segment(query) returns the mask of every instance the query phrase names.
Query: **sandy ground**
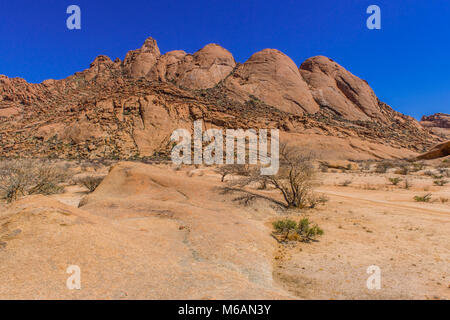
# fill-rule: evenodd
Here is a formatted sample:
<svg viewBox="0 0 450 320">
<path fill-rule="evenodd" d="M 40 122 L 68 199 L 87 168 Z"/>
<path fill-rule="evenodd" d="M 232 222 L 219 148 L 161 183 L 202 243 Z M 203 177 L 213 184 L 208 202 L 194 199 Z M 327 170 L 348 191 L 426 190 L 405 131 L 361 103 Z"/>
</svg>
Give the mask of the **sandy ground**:
<svg viewBox="0 0 450 320">
<path fill-rule="evenodd" d="M 257 200 L 246 206 L 235 200 L 236 194 L 222 194 L 218 188 L 224 185 L 210 169 L 174 168 L 121 162 L 91 195 L 81 186 L 66 186 L 66 193 L 49 197 L 35 196 L 27 197 L 11 205 L 2 205 L 0 209 L 0 299 L 295 299 L 450 299 L 450 202 L 441 203 L 440 198 L 450 198 L 450 186 L 434 187 L 432 179 L 419 173 L 407 177 L 413 185 L 410 189 L 389 185 L 387 178 L 395 174 L 332 172 L 320 174 L 322 183 L 316 190 L 330 199 L 324 206 L 300 212 L 283 211 L 267 200 Z M 318 224 L 325 232 L 318 242 L 306 243 L 279 244 L 271 235 L 273 221 L 286 217 L 297 219 L 304 216 Z M 82 271 L 82 290 L 69 290 L 66 286 L 68 265 L 79 265 Z M 367 289 L 367 267 L 377 265 L 381 271 L 381 290 Z M 417 203 L 412 197 L 432 193 L 431 203 Z M 277 191 L 250 191 L 281 200 Z M 347 186 L 341 186 L 347 180 L 352 182 Z M 99 173 L 108 174 L 107 168 Z"/>
</svg>

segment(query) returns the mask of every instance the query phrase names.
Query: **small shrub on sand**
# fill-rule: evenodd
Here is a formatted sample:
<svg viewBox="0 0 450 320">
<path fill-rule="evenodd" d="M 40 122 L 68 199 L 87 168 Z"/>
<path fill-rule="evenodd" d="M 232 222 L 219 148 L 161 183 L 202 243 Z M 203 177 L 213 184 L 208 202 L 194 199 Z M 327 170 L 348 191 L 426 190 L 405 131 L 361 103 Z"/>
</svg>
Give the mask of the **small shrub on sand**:
<svg viewBox="0 0 450 320">
<path fill-rule="evenodd" d="M 393 177 L 395 178 L 389 178 L 390 183 L 395 186 L 403 180 L 397 177 Z"/>
<path fill-rule="evenodd" d="M 433 183 L 438 186 L 443 186 L 449 183 L 448 182 L 447 180 L 440 179 L 438 180 L 434 180 Z"/>
<path fill-rule="evenodd" d="M 425 168 L 425 164 L 422 162 L 415 162 L 411 165 L 413 166 L 411 170 L 413 172 L 415 172 L 423 170 Z"/>
<path fill-rule="evenodd" d="M 339 185 L 346 187 L 349 186 L 352 182 L 352 180 L 346 180 L 344 181 Z"/>
<path fill-rule="evenodd" d="M 430 177 L 433 176 L 433 172 L 430 170 L 428 170 L 424 172 L 424 176 L 425 175 Z"/>
<path fill-rule="evenodd" d="M 274 231 L 274 235 L 280 242 L 291 241 L 310 242 L 315 240 L 319 236 L 323 235 L 323 230 L 316 225 L 311 225 L 308 218 L 303 218 L 297 223 L 294 221 L 289 219 L 283 220 L 279 220 L 273 223 Z"/>
<path fill-rule="evenodd" d="M 414 199 L 415 201 L 420 202 L 429 202 L 431 199 L 431 194 L 427 194 L 423 196 L 415 196 Z"/>
<path fill-rule="evenodd" d="M 443 204 L 448 202 L 450 200 L 448 198 L 440 197 L 439 199 L 442 204 L 443 202 Z"/>
<path fill-rule="evenodd" d="M 325 195 L 323 194 L 319 196 L 313 195 L 310 196 L 310 208 L 314 208 L 318 206 L 316 205 L 325 205 L 329 200 L 329 198 Z"/>
<path fill-rule="evenodd" d="M 395 172 L 396 174 L 407 175 L 408 175 L 409 171 L 409 167 L 406 165 L 404 164 L 400 166 Z"/>
<path fill-rule="evenodd" d="M 392 164 L 388 162 L 381 162 L 376 165 L 375 170 L 376 173 L 386 173 L 388 169 L 392 167 Z"/>
<path fill-rule="evenodd" d="M 436 167 L 439 169 L 447 168 L 450 168 L 450 159 L 444 159 L 441 164 L 440 164 Z"/>
</svg>

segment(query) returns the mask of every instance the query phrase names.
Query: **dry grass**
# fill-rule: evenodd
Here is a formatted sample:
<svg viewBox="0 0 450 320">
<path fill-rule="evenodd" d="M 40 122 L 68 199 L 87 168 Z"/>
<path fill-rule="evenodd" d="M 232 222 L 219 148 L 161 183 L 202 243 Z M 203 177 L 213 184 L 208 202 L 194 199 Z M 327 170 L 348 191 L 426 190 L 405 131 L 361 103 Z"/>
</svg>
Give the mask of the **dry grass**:
<svg viewBox="0 0 450 320">
<path fill-rule="evenodd" d="M 12 202 L 23 196 L 34 194 L 42 194 L 46 195 L 55 194 L 63 192 L 64 187 L 60 184 L 70 179 L 70 171 L 54 164 L 48 161 L 32 160 L 5 160 L 0 162 L 0 197 L 8 202 Z"/>
</svg>

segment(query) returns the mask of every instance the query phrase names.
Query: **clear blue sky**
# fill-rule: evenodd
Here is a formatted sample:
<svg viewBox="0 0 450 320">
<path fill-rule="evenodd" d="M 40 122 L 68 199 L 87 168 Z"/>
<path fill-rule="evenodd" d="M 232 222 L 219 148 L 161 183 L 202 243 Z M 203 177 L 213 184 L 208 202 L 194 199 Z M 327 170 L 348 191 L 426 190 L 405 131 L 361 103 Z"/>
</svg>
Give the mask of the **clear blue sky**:
<svg viewBox="0 0 450 320">
<path fill-rule="evenodd" d="M 123 59 L 127 51 L 140 47 L 149 35 L 156 39 L 162 52 L 178 49 L 194 52 L 210 42 L 217 43 L 231 51 L 237 61 L 244 62 L 252 54 L 265 48 L 276 48 L 290 56 L 298 65 L 310 56 L 326 55 L 339 63 L 356 75 L 368 81 L 379 97 L 395 109 L 418 118 L 422 115 L 438 112 L 450 113 L 450 0 L 293 0 L 227 0 L 175 1 L 129 0 L 125 1 L 109 0 L 20 0 L 10 1 L 2 0 L 0 4 L 0 73 L 12 77 L 21 77 L 31 82 L 40 82 L 47 78 L 60 79 L 87 68 L 97 55 L 102 54 Z M 80 5 L 82 13 L 82 30 L 72 32 L 66 28 L 66 8 L 72 4 Z M 372 4 L 380 5 L 382 17 L 382 30 L 368 30 L 366 26 L 366 8 Z"/>
</svg>

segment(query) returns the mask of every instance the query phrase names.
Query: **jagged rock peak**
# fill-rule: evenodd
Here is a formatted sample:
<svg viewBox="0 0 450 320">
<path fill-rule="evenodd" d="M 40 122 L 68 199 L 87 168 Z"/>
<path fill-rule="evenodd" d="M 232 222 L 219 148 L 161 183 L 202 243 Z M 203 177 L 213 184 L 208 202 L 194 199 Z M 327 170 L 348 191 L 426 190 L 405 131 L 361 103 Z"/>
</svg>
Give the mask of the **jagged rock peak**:
<svg viewBox="0 0 450 320">
<path fill-rule="evenodd" d="M 231 53 L 227 50 L 216 44 L 209 44 L 192 55 L 180 50 L 169 52 L 160 57 L 155 65 L 151 70 L 148 76 L 151 80 L 166 81 L 170 81 L 179 86 L 191 89 L 205 89 L 214 87 L 216 85 L 232 72 L 236 63 Z"/>
<path fill-rule="evenodd" d="M 149 37 L 145 41 L 142 47 L 139 49 L 128 52 L 123 62 L 123 67 L 125 74 L 133 78 L 137 78 L 144 77 L 148 74 L 151 69 L 155 64 L 160 55 L 160 51 L 158 47 L 157 42 L 153 38 Z"/>
<path fill-rule="evenodd" d="M 90 67 L 92 67 L 96 66 L 100 64 L 107 63 L 112 63 L 112 61 L 108 56 L 104 55 L 98 55 L 90 65 Z"/>
<path fill-rule="evenodd" d="M 148 37 L 145 41 L 141 49 L 142 52 L 151 52 L 158 56 L 160 55 L 160 51 L 156 40 L 151 37 Z"/>
</svg>

